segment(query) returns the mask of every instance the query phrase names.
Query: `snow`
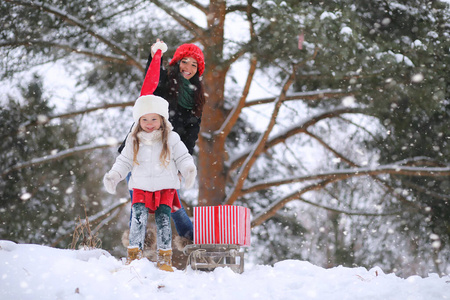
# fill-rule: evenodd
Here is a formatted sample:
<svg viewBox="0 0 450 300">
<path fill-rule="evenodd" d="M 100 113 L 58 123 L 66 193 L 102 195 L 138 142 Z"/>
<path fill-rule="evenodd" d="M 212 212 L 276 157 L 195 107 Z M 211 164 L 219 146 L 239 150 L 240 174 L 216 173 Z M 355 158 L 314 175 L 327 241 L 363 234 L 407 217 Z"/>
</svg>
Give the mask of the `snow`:
<svg viewBox="0 0 450 300">
<path fill-rule="evenodd" d="M 85 250 L 75 250 L 57 249 L 45 246 L 29 244 L 19 244 L 3 240 L 0 244 L 0 299 L 155 299 L 159 297 L 163 299 L 284 299 L 384 299 L 406 299 L 415 300 L 450 299 L 450 276 L 440 277 L 436 274 L 430 274 L 425 278 L 414 276 L 404 279 L 398 277 L 394 274 L 385 274 L 378 266 L 368 270 L 362 267 L 350 268 L 340 267 L 325 269 L 304 261 L 294 260 L 281 261 L 272 266 L 257 265 L 247 266 L 243 274 L 238 274 L 227 268 L 218 268 L 211 272 L 195 271 L 189 268 L 171 273 L 158 270 L 153 263 L 146 259 L 135 261 L 126 265 L 103 249 Z"/>
</svg>

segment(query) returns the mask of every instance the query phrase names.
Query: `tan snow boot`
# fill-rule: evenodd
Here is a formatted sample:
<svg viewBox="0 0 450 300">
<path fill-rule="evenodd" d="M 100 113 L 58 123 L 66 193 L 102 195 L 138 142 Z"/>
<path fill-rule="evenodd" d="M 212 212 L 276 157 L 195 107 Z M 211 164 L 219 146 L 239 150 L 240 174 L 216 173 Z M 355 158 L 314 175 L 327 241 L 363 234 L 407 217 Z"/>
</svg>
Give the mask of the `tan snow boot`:
<svg viewBox="0 0 450 300">
<path fill-rule="evenodd" d="M 170 272 L 174 272 L 173 268 L 172 267 L 172 251 L 171 249 L 167 250 L 160 250 L 162 249 L 158 250 L 158 254 L 157 267 L 161 270 L 167 271 Z"/>
<path fill-rule="evenodd" d="M 143 255 L 142 249 L 141 251 L 138 246 L 133 246 L 135 247 L 128 247 L 127 250 L 127 259 L 126 263 L 127 265 L 131 263 L 133 260 L 140 259 L 144 256 Z"/>
</svg>

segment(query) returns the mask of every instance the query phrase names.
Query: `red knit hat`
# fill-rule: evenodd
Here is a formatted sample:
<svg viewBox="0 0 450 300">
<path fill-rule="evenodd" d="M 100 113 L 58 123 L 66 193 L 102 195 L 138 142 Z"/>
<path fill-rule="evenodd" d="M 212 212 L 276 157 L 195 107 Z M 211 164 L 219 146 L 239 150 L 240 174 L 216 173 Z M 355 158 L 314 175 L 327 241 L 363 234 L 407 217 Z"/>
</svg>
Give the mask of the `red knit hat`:
<svg viewBox="0 0 450 300">
<path fill-rule="evenodd" d="M 198 66 L 198 72 L 200 77 L 203 73 L 205 68 L 204 56 L 202 50 L 197 46 L 193 44 L 182 44 L 176 50 L 174 55 L 169 64 L 169 65 L 173 65 L 184 58 L 185 57 L 191 57 L 197 60 Z"/>
</svg>

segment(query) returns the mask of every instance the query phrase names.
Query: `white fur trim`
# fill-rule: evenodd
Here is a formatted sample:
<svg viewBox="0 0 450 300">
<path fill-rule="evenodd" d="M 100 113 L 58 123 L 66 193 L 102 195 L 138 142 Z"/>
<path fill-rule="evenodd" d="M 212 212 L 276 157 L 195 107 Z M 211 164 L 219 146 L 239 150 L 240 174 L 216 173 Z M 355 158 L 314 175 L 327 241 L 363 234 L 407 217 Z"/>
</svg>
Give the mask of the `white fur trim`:
<svg viewBox="0 0 450 300">
<path fill-rule="evenodd" d="M 154 130 L 156 131 L 148 132 L 142 131 L 137 134 L 138 137 L 140 142 L 143 144 L 148 145 L 152 145 L 158 143 L 160 143 L 162 139 L 162 134 L 161 130 Z"/>
<path fill-rule="evenodd" d="M 153 46 L 151 50 L 152 50 L 153 54 L 154 53 L 159 49 L 163 52 L 161 53 L 165 53 L 168 49 L 167 45 L 163 42 L 156 42 Z"/>
</svg>

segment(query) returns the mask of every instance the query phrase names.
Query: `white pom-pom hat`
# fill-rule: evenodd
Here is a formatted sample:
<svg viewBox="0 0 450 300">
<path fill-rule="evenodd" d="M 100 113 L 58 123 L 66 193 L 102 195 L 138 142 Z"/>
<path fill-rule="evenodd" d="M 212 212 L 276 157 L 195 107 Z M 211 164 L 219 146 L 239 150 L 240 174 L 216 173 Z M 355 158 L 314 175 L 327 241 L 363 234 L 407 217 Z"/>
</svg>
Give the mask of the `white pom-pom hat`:
<svg viewBox="0 0 450 300">
<path fill-rule="evenodd" d="M 151 63 L 146 74 L 139 98 L 137 99 L 133 108 L 133 117 L 135 125 L 139 123 L 139 119 L 144 115 L 151 113 L 155 113 L 161 115 L 168 123 L 169 113 L 169 104 L 164 98 L 154 95 L 153 94 L 159 82 L 161 57 L 162 53 L 167 52 L 167 45 L 162 42 L 158 42 L 152 47 L 152 51 L 155 52 Z"/>
</svg>

